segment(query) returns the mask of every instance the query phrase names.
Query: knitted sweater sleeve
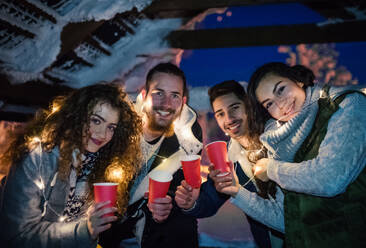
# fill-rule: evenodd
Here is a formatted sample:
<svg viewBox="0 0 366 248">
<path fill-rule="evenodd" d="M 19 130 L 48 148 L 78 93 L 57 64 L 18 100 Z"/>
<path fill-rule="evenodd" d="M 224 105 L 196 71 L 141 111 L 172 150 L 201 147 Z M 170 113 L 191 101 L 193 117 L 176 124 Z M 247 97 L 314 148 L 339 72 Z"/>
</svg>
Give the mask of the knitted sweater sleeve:
<svg viewBox="0 0 366 248">
<path fill-rule="evenodd" d="M 320 146 L 318 156 L 312 160 L 304 161 L 300 163 L 291 163 L 273 160 L 270 160 L 267 170 L 268 177 L 274 181 L 283 188 L 292 191 L 327 197 L 332 197 L 345 191 L 348 185 L 355 180 L 366 165 L 366 97 L 358 93 L 348 95 L 340 104 L 339 108 L 333 115 L 329 121 L 326 135 Z"/>
<path fill-rule="evenodd" d="M 259 196 L 256 192 L 251 192 L 242 187 L 239 187 L 239 190 L 236 196 L 231 198 L 230 202 L 239 208 L 243 211 L 248 215 L 260 222 L 274 229 L 284 233 L 284 196 L 282 191 L 278 186 L 276 193 L 276 199 L 265 199 Z"/>
</svg>

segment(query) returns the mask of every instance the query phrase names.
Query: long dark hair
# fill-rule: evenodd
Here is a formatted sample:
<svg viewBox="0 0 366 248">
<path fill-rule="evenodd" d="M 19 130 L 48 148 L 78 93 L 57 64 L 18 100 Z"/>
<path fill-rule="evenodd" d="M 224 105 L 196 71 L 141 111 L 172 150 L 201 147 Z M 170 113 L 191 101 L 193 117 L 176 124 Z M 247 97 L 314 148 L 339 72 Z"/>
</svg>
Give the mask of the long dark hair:
<svg viewBox="0 0 366 248">
<path fill-rule="evenodd" d="M 271 117 L 267 110 L 260 104 L 256 96 L 256 90 L 260 82 L 267 76 L 271 75 L 275 75 L 287 78 L 294 82 L 299 82 L 303 83 L 303 88 L 305 89 L 309 86 L 313 86 L 315 77 L 314 73 L 309 69 L 301 65 L 289 66 L 283 63 L 279 62 L 272 62 L 263 65 L 256 70 L 252 75 L 249 81 L 247 90 L 248 94 L 250 109 L 252 111 L 247 111 L 248 121 L 248 126 L 250 131 L 249 135 L 252 140 L 259 140 L 259 136 L 264 132 L 264 128 L 266 123 Z M 276 192 L 275 183 L 272 181 L 264 182 L 257 180 L 257 184 L 261 191 L 263 191 L 262 194 L 265 193 L 262 197 L 265 197 L 269 194 L 274 196 Z"/>
<path fill-rule="evenodd" d="M 124 91 L 117 85 L 104 83 L 94 85 L 75 90 L 68 95 L 55 98 L 47 110 L 41 110 L 37 112 L 33 120 L 28 124 L 23 133 L 17 135 L 7 151 L 1 158 L 2 162 L 14 166 L 19 162 L 33 149 L 32 144 L 32 138 L 37 137 L 40 139 L 43 149 L 48 152 L 58 146 L 60 153 L 58 171 L 61 180 L 68 180 L 74 151 L 81 151 L 76 159 L 81 160 L 81 155 L 85 150 L 82 140 L 84 126 L 89 127 L 90 117 L 95 106 L 99 103 L 107 103 L 119 113 L 119 121 L 110 142 L 98 150 L 99 155 L 93 170 L 88 179 L 91 188 L 92 183 L 97 182 L 108 181 L 106 173 L 110 167 L 122 169 L 123 173 L 123 181 L 119 182 L 118 191 L 118 206 L 120 214 L 125 211 L 128 201 L 128 195 L 127 188 L 129 183 L 133 178 L 137 171 L 140 164 L 140 140 L 142 129 L 142 123 L 140 118 L 134 110 Z"/>
<path fill-rule="evenodd" d="M 252 75 L 249 81 L 248 88 L 248 93 L 249 99 L 251 106 L 252 111 L 248 111 L 248 124 L 251 131 L 251 136 L 258 136 L 263 133 L 265 124 L 271 117 L 267 110 L 260 104 L 256 96 L 256 90 L 260 82 L 266 77 L 270 75 L 275 75 L 287 78 L 294 82 L 299 82 L 303 83 L 303 89 L 305 89 L 309 86 L 313 86 L 315 77 L 314 73 L 306 67 L 301 65 L 289 66 L 283 63 L 279 62 L 272 62 L 263 65 L 256 69 L 256 70 Z"/>
</svg>

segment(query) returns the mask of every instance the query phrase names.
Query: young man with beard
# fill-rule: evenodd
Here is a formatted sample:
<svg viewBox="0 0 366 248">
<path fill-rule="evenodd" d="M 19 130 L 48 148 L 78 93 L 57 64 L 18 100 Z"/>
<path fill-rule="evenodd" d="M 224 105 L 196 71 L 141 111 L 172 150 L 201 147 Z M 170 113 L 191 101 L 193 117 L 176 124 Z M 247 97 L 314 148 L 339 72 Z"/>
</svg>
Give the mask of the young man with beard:
<svg viewBox="0 0 366 248">
<path fill-rule="evenodd" d="M 198 247 L 197 219 L 186 215 L 177 206 L 174 200 L 174 194 L 177 187 L 184 178 L 180 162 L 180 156 L 184 154 L 198 154 L 202 148 L 202 132 L 197 120 L 196 113 L 186 105 L 187 99 L 187 89 L 185 75 L 178 67 L 170 63 L 162 63 L 149 70 L 146 80 L 145 87 L 137 98 L 135 109 L 141 114 L 143 121 L 143 137 L 141 147 L 143 155 L 141 169 L 130 188 L 130 197 L 129 206 L 126 214 L 122 220 L 103 235 L 100 242 L 103 248 L 110 247 L 119 247 L 121 239 L 135 236 L 142 248 L 157 247 L 167 248 L 174 247 Z M 158 198 L 152 204 L 148 204 L 145 195 L 148 190 L 148 181 L 149 173 L 156 170 L 165 170 L 173 175 L 168 194 L 165 198 Z"/>
<path fill-rule="evenodd" d="M 251 150 L 261 149 L 261 144 L 249 137 L 246 109 L 249 105 L 245 91 L 243 87 L 237 82 L 232 80 L 220 83 L 210 88 L 208 92 L 216 121 L 223 132 L 231 137 L 228 147 L 228 152 L 229 160 L 233 162 L 236 173 L 240 184 L 244 185 L 253 175 L 252 170 L 252 164 L 248 159 L 249 156 L 256 155 L 257 151 L 251 153 Z M 214 183 L 209 177 L 208 181 L 202 184 L 201 189 L 192 189 L 184 180 L 178 188 L 175 199 L 179 207 L 186 210 L 186 214 L 192 216 L 199 218 L 213 216 L 229 197 L 216 191 Z M 269 236 L 269 228 L 253 219 L 247 215 L 253 237 L 258 247 L 271 247 L 271 242 Z M 268 197 L 267 192 L 268 186 L 256 180 L 249 183 L 244 187 L 251 192 L 259 192 L 264 197 Z M 219 171 L 211 171 L 209 176 L 217 176 Z"/>
</svg>

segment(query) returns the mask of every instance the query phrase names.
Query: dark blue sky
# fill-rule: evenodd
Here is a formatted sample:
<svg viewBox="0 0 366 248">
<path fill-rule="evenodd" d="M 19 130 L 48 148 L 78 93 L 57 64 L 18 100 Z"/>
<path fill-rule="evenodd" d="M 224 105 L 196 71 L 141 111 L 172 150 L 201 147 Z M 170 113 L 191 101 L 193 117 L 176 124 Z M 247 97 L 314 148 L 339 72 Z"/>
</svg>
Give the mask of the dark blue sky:
<svg viewBox="0 0 366 248">
<path fill-rule="evenodd" d="M 185 72 L 187 77 L 188 83 L 195 86 L 209 86 L 222 81 L 232 79 L 242 81 L 248 81 L 251 74 L 256 68 L 265 63 L 273 61 L 279 61 L 284 62 L 288 55 L 277 53 L 278 46 L 259 46 L 257 47 L 227 48 L 188 50 L 185 51 L 180 66 Z M 312 23 L 325 21 L 326 19 L 310 9 L 300 4 L 280 4 L 274 5 L 264 5 L 229 8 L 224 14 L 215 14 L 207 16 L 203 22 L 197 24 L 197 29 L 220 28 L 254 26 L 293 24 Z M 366 60 L 366 42 L 354 42 L 350 43 L 335 43 L 335 50 L 339 53 L 338 64 L 346 67 L 360 83 L 366 84 L 366 70 L 364 69 Z"/>
</svg>

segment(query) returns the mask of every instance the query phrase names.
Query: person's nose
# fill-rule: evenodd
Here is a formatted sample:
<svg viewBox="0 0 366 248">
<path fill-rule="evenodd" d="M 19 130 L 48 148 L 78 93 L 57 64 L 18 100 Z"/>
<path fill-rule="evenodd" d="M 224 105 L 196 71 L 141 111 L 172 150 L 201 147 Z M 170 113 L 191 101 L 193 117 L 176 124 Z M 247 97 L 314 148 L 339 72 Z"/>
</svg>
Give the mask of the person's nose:
<svg viewBox="0 0 366 248">
<path fill-rule="evenodd" d="M 98 139 L 105 139 L 107 135 L 107 128 L 106 128 L 102 126 L 101 126 L 97 128 L 96 132 Z"/>
<path fill-rule="evenodd" d="M 229 111 L 225 116 L 225 121 L 227 124 L 231 124 L 235 118 L 234 119 L 234 114 Z"/>
<path fill-rule="evenodd" d="M 161 100 L 161 105 L 165 107 L 170 107 L 172 103 L 172 101 L 171 97 L 164 95 Z"/>
<path fill-rule="evenodd" d="M 275 101 L 276 106 L 280 109 L 283 110 L 281 109 L 285 106 L 286 100 L 284 98 L 277 98 Z"/>
</svg>

